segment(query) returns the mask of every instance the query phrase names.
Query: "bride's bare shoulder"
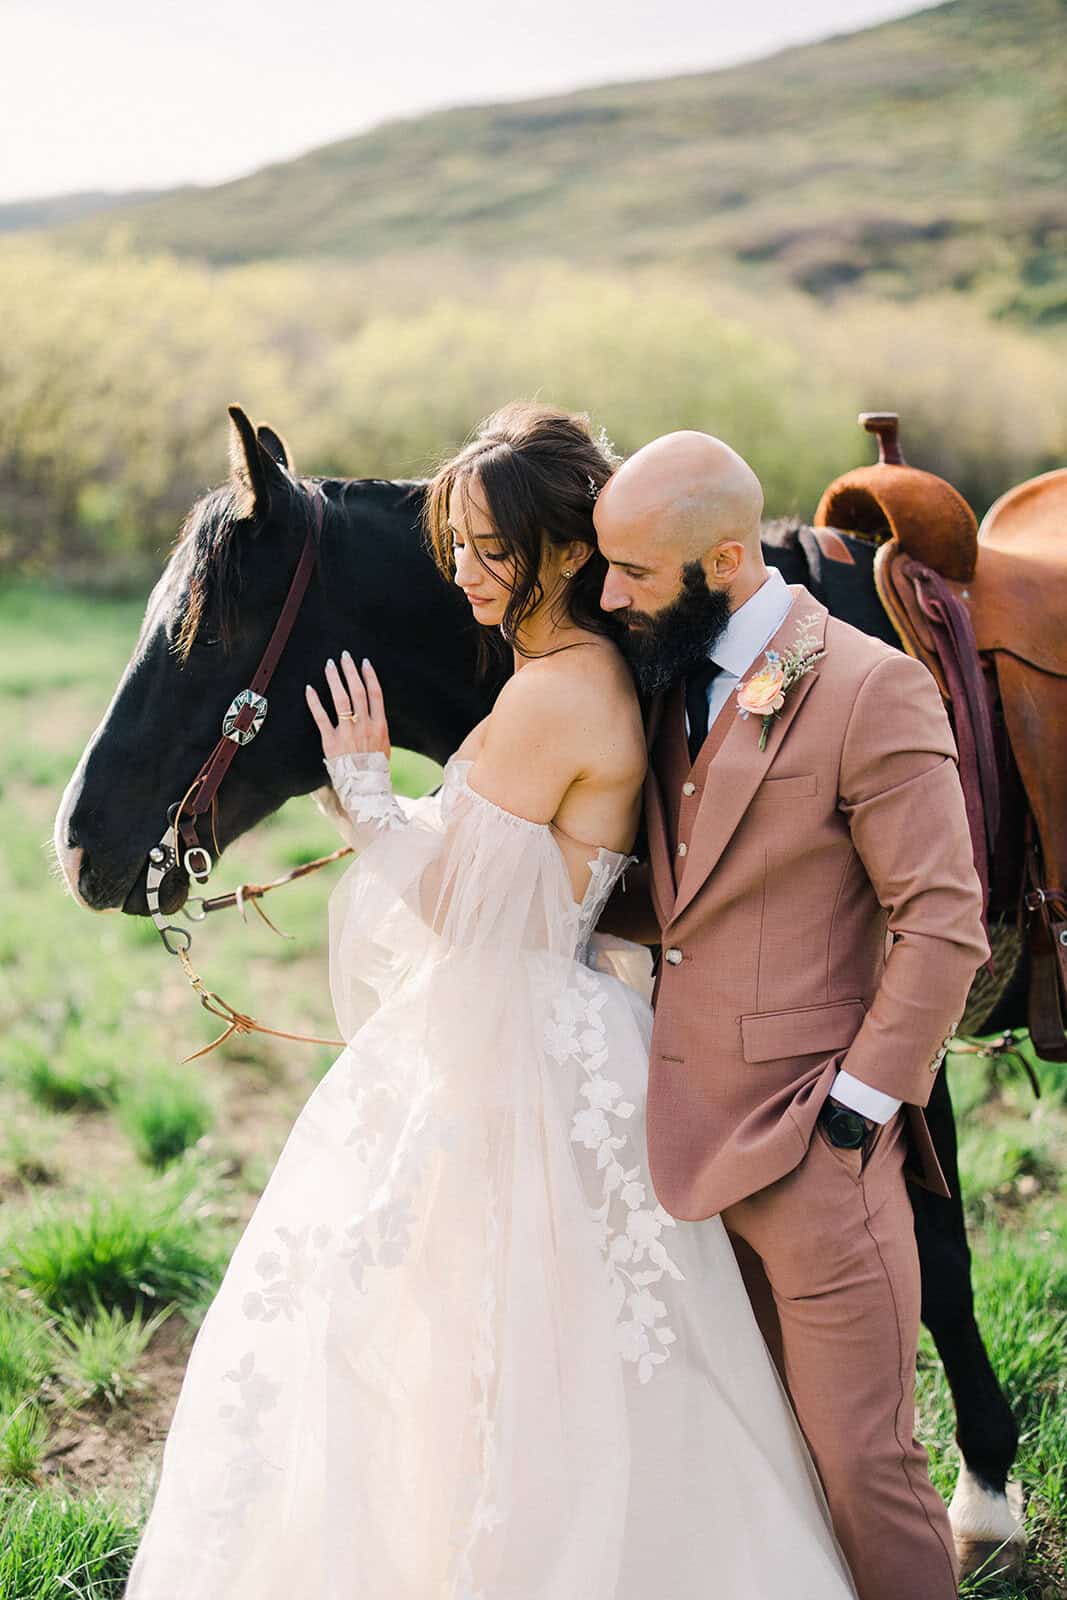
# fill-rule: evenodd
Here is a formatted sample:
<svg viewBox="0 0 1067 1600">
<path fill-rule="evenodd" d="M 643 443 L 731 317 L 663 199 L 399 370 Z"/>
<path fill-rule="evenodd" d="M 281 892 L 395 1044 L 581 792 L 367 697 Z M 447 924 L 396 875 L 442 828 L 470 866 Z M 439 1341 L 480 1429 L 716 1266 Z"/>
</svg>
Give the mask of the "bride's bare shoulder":
<svg viewBox="0 0 1067 1600">
<path fill-rule="evenodd" d="M 545 823 L 555 820 L 570 789 L 580 781 L 601 792 L 620 791 L 630 797 L 640 788 L 647 758 L 638 701 L 625 665 L 608 641 L 524 663 L 503 688 L 485 725 L 469 779 L 471 787 L 503 808 L 530 820 Z"/>
<path fill-rule="evenodd" d="M 620 651 L 609 639 L 597 640 L 525 663 L 505 684 L 483 729 L 486 741 L 529 740 L 531 749 L 551 747 L 555 760 L 569 760 L 577 773 L 592 762 L 643 768 L 646 752 L 640 706 L 632 678 Z"/>
</svg>

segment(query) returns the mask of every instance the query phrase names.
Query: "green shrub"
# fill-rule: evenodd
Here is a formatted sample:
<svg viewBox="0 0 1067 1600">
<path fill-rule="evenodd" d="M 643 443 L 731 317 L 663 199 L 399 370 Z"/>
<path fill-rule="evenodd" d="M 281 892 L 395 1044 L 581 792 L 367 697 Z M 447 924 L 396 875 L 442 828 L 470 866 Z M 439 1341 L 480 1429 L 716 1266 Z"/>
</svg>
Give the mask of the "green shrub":
<svg viewBox="0 0 1067 1600">
<path fill-rule="evenodd" d="M 44 1325 L 27 1298 L 18 1296 L 7 1287 L 0 1290 L 0 1393 L 4 1396 L 7 1408 L 12 1409 L 26 1397 L 37 1394 L 50 1370 L 49 1339 Z"/>
<path fill-rule="evenodd" d="M 947 476 L 982 510 L 1003 488 L 1060 461 L 1067 396 L 1059 335 L 1030 335 L 990 321 L 963 294 L 902 304 L 857 298 L 829 308 L 783 288 L 759 294 L 687 269 L 569 266 L 541 261 L 489 269 L 461 258 L 407 262 L 404 271 L 309 261 L 213 268 L 163 255 L 137 255 L 119 241 L 89 259 L 28 236 L 0 242 L 0 300 L 21 332 L 0 354 L 0 562 L 36 573 L 57 569 L 145 584 L 199 492 L 225 475 L 225 404 L 236 398 L 287 434 L 300 470 L 350 476 L 425 474 L 500 402 L 525 393 L 594 414 L 625 453 L 670 428 L 695 427 L 721 434 L 749 457 L 765 484 L 768 513 L 810 516 L 827 481 L 870 455 L 854 420 L 858 409 L 901 409 L 908 457 Z"/>
<path fill-rule="evenodd" d="M 66 1400 L 75 1406 L 98 1399 L 114 1407 L 144 1385 L 136 1372 L 137 1363 L 157 1329 L 177 1309 L 170 1304 L 144 1322 L 140 1306 L 128 1318 L 117 1308 L 108 1309 L 98 1303 L 88 1320 L 65 1312 L 57 1317 L 50 1334 L 53 1371 L 64 1387 Z"/>
<path fill-rule="evenodd" d="M 100 1496 L 71 1497 L 60 1491 L 8 1490 L 0 1493 L 0 1595 L 22 1600 L 120 1600 L 138 1540 L 138 1530 L 125 1511 Z"/>
<path fill-rule="evenodd" d="M 94 1038 L 75 1027 L 68 1027 L 56 1043 L 46 1030 L 37 1030 L 8 1042 L 7 1053 L 12 1076 L 36 1103 L 51 1111 L 98 1110 L 114 1105 L 117 1094 L 119 1075 L 115 1064 L 113 1041 Z"/>
<path fill-rule="evenodd" d="M 33 1396 L 25 1395 L 11 1404 L 11 1398 L 0 1392 L 0 1481 L 11 1482 L 32 1481 L 38 1473 L 48 1430 L 47 1420 L 43 1408 Z"/>
<path fill-rule="evenodd" d="M 118 1113 L 121 1125 L 143 1161 L 154 1168 L 163 1168 L 197 1143 L 213 1124 L 214 1114 L 204 1093 L 189 1071 L 154 1069 L 144 1074 L 127 1076 L 120 1093 Z"/>
<path fill-rule="evenodd" d="M 32 1288 L 51 1309 L 90 1316 L 98 1303 L 130 1313 L 143 1304 L 198 1304 L 218 1286 L 227 1255 L 204 1220 L 198 1194 L 191 1190 L 176 1203 L 164 1189 L 143 1194 L 95 1194 L 72 1211 L 52 1206 L 32 1220 L 23 1221 L 7 1246 L 15 1281 Z"/>
</svg>

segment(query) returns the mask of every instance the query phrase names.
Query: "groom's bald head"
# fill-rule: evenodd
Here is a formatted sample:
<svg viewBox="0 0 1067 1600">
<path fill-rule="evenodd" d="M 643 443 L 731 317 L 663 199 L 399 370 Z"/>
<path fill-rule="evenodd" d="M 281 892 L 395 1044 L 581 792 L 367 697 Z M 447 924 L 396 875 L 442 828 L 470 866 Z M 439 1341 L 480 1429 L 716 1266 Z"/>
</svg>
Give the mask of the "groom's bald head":
<svg viewBox="0 0 1067 1600">
<path fill-rule="evenodd" d="M 634 609 L 646 613 L 658 612 L 681 592 L 683 567 L 699 562 L 711 587 L 726 590 L 737 605 L 766 578 L 759 541 L 763 496 L 758 478 L 742 457 L 720 439 L 688 429 L 657 438 L 634 454 L 607 480 L 593 511 L 600 549 L 610 564 L 601 604 L 608 610 Z"/>
</svg>

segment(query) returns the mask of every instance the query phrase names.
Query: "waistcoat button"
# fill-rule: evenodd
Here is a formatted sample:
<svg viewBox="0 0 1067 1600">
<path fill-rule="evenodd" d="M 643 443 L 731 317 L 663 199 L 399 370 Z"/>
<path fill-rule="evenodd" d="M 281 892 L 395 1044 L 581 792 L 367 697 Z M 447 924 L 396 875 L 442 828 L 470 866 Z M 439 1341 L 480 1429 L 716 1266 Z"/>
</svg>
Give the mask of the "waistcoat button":
<svg viewBox="0 0 1067 1600">
<path fill-rule="evenodd" d="M 685 856 L 687 853 L 687 844 L 683 841 L 678 844 L 677 853 L 680 856 Z"/>
<path fill-rule="evenodd" d="M 682 793 L 686 796 L 692 796 L 696 791 L 696 785 L 690 781 L 686 781 L 682 787 Z"/>
<path fill-rule="evenodd" d="M 670 947 L 664 952 L 665 960 L 671 964 L 679 964 L 683 958 L 683 954 L 680 948 Z"/>
</svg>

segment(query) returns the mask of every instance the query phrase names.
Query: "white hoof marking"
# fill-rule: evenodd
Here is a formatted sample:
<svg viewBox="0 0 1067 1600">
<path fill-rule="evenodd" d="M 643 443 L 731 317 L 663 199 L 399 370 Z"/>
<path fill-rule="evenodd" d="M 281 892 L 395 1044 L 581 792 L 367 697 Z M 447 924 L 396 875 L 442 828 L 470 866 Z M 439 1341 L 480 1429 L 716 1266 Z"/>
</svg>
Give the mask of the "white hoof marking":
<svg viewBox="0 0 1067 1600">
<path fill-rule="evenodd" d="M 1022 1547 L 1027 1543 L 1022 1519 L 1022 1493 L 1019 1484 L 1009 1482 L 1006 1494 L 998 1494 L 981 1484 L 969 1470 L 961 1461 L 959 1479 L 948 1511 L 953 1532 L 958 1540 L 989 1542 L 994 1545 L 1004 1543 Z"/>
</svg>

